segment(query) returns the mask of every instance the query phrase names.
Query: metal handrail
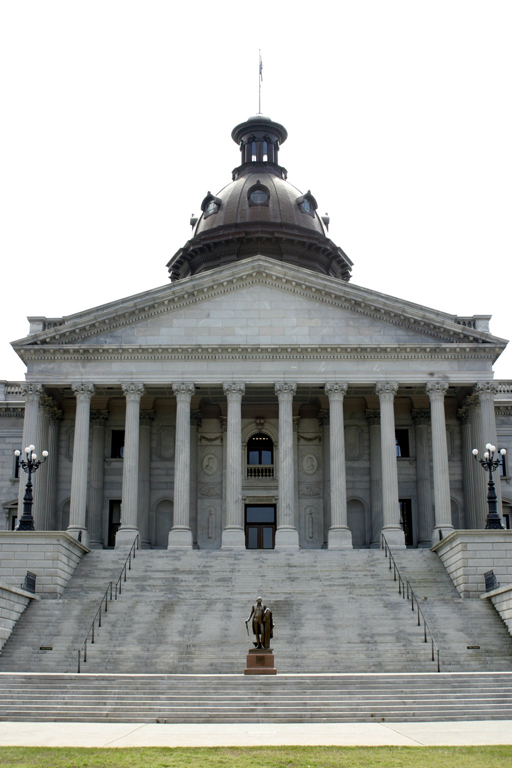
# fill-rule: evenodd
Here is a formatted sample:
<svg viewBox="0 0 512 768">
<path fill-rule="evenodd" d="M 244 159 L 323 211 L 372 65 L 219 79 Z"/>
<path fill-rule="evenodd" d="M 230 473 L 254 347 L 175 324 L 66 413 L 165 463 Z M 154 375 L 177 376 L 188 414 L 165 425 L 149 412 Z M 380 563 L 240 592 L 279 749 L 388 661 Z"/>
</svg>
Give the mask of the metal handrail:
<svg viewBox="0 0 512 768">
<path fill-rule="evenodd" d="M 424 642 L 428 643 L 427 632 L 430 636 L 431 646 L 431 658 L 433 662 L 437 661 L 437 671 L 440 672 L 440 649 L 426 620 L 423 612 L 420 607 L 419 602 L 410 582 L 402 577 L 384 534 L 381 534 L 381 549 L 384 549 L 385 557 L 389 557 L 389 570 L 393 569 L 394 582 L 398 580 L 398 590 L 403 599 L 411 600 L 411 610 L 417 613 L 417 626 L 421 628 L 421 619 L 423 620 L 424 636 Z"/>
<path fill-rule="evenodd" d="M 77 670 L 79 674 L 81 670 L 81 655 L 83 650 L 83 663 L 87 663 L 87 645 L 90 634 L 91 636 L 91 644 L 95 643 L 95 626 L 97 618 L 98 620 L 98 628 L 101 628 L 101 620 L 103 604 L 104 602 L 104 613 L 108 613 L 108 602 L 113 600 L 113 594 L 116 601 L 118 596 L 122 594 L 122 581 L 126 582 L 127 570 L 131 570 L 131 560 L 135 558 L 139 543 L 139 536 L 138 533 L 131 546 L 127 557 L 123 565 L 119 576 L 116 582 L 110 581 L 101 599 L 97 610 L 81 645 L 77 652 L 78 656 L 78 661 Z"/>
</svg>

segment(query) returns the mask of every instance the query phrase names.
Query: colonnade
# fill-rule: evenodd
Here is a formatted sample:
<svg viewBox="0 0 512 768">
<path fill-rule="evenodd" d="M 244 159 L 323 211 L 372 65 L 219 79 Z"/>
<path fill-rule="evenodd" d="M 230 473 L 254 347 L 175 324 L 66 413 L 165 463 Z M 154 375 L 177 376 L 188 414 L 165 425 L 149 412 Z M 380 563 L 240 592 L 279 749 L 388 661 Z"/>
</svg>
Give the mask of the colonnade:
<svg viewBox="0 0 512 768">
<path fill-rule="evenodd" d="M 448 389 L 447 382 L 431 381 L 424 388 L 430 399 L 430 409 L 413 409 L 412 418 L 416 428 L 416 452 L 419 516 L 419 543 L 426 543 L 430 535 L 434 543 L 452 531 L 449 471 L 444 400 Z M 72 384 L 76 407 L 71 486 L 69 533 L 87 543 L 99 545 L 103 539 L 101 512 L 103 500 L 103 451 L 107 411 L 91 411 L 91 400 L 96 390 L 92 383 Z M 372 535 L 375 540 L 380 529 L 393 547 L 405 546 L 400 520 L 395 434 L 394 402 L 399 383 L 387 381 L 376 384 L 375 392 L 379 399 L 379 409 L 366 410 L 370 439 L 370 472 Z M 145 543 L 149 544 L 148 515 L 141 514 L 141 504 L 149 512 L 149 489 L 150 455 L 150 431 L 154 411 L 140 411 L 140 401 L 145 392 L 143 383 L 121 384 L 126 401 L 125 436 L 122 489 L 122 519 L 115 546 L 130 546 L 138 532 Z M 331 549 L 351 548 L 352 540 L 347 518 L 347 489 L 345 464 L 344 399 L 349 385 L 342 381 L 327 381 L 324 390 L 329 400 L 329 411 L 320 413 L 330 482 L 324 486 L 324 508 L 330 507 L 327 543 Z M 485 497 L 485 474 L 471 471 L 471 447 L 481 448 L 484 440 L 496 443 L 494 408 L 495 383 L 477 383 L 473 396 L 467 399 L 460 410 L 463 457 L 464 497 L 468 527 L 483 527 L 485 510 L 477 500 Z M 221 546 L 226 549 L 245 549 L 244 510 L 242 500 L 242 404 L 246 384 L 241 382 L 227 382 L 222 385 L 227 401 L 225 460 L 226 511 Z M 296 514 L 297 479 L 295 466 L 293 400 L 297 386 L 295 382 L 284 381 L 274 384 L 279 406 L 279 483 L 275 548 L 297 549 L 299 545 Z M 173 526 L 169 534 L 168 548 L 192 548 L 190 481 L 191 477 L 191 401 L 196 389 L 192 382 L 175 382 L 172 386 L 176 401 L 176 428 Z M 55 481 L 57 469 L 59 416 L 39 384 L 28 384 L 25 388 L 26 407 L 22 445 L 48 441 L 51 455 L 45 472 L 39 473 L 40 508 L 35 507 L 37 527 L 50 527 L 49 511 L 55 504 Z M 432 479 L 430 473 L 428 441 L 429 421 L 432 441 Z M 88 483 L 89 440 L 93 431 L 89 488 Z M 86 526 L 86 506 L 88 498 L 90 510 L 90 531 Z M 431 478 L 433 482 L 434 517 L 432 521 Z M 20 481 L 20 499 L 24 489 Z"/>
</svg>

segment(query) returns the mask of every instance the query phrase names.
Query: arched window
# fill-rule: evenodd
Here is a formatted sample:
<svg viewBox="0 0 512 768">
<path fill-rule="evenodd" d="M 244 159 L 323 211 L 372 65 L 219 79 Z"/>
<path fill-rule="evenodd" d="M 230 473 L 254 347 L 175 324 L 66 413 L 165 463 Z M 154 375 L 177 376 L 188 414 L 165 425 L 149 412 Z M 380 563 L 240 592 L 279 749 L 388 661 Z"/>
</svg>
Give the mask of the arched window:
<svg viewBox="0 0 512 768">
<path fill-rule="evenodd" d="M 274 475 L 274 447 L 272 439 L 267 434 L 259 433 L 250 438 L 247 443 L 247 476 L 254 478 L 272 478 Z"/>
</svg>

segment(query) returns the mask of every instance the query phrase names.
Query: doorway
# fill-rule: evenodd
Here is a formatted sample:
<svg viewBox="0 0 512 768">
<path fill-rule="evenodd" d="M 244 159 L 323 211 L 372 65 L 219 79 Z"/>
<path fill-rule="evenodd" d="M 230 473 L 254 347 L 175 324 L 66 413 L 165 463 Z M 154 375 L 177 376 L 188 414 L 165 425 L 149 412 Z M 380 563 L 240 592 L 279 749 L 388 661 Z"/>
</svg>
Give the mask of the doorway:
<svg viewBox="0 0 512 768">
<path fill-rule="evenodd" d="M 245 510 L 245 522 L 246 544 L 246 549 L 273 549 L 275 545 L 276 515 L 276 509 L 275 505 L 246 505 Z"/>
<path fill-rule="evenodd" d="M 406 546 L 412 547 L 414 544 L 413 537 L 412 514 L 412 506 L 411 499 L 399 499 L 400 515 L 400 525 L 404 532 L 405 542 Z"/>
<path fill-rule="evenodd" d="M 115 547 L 115 541 L 116 535 L 121 523 L 121 500 L 109 500 L 109 517 L 108 540 L 108 547 Z"/>
</svg>

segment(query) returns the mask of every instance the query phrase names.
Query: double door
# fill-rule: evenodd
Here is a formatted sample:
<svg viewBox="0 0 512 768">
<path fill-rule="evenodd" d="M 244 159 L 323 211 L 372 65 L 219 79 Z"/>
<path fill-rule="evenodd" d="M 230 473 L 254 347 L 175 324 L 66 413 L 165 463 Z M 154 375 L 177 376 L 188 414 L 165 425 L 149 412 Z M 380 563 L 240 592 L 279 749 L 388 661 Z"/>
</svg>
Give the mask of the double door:
<svg viewBox="0 0 512 768">
<path fill-rule="evenodd" d="M 245 509 L 245 522 L 246 544 L 246 549 L 273 549 L 275 545 L 276 515 L 276 509 L 275 505 L 247 505 Z"/>
</svg>

